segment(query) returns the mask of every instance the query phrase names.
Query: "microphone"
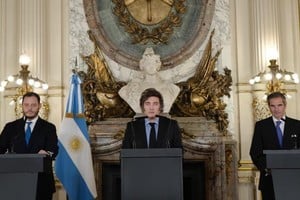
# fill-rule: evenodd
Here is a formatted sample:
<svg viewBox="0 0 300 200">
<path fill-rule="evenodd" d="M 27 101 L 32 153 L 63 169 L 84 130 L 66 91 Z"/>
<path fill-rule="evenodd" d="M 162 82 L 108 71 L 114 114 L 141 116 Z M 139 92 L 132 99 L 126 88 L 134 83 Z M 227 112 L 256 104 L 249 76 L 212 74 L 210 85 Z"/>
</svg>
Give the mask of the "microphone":
<svg viewBox="0 0 300 200">
<path fill-rule="evenodd" d="M 133 136 L 132 141 L 132 148 L 135 149 L 136 147 L 135 134 L 134 125 L 133 127 L 133 122 L 137 120 L 134 118 L 133 118 L 131 122 L 130 121 L 132 132 L 132 138 Z"/>
<path fill-rule="evenodd" d="M 16 153 L 14 151 L 14 142 L 18 140 L 20 136 L 21 133 L 16 134 L 14 137 L 13 137 L 10 139 L 8 149 L 7 147 L 7 152 L 5 153 L 10 154 Z M 26 115 L 25 117 L 24 115 L 24 121 L 20 123 L 24 124 L 23 125 L 23 127 L 25 127 L 27 119 Z"/>
<path fill-rule="evenodd" d="M 169 124 L 166 136 L 166 142 L 167 148 L 171 148 L 171 147 L 169 139 L 169 134 L 172 121 L 170 119 L 168 120 L 170 120 L 169 123 Z"/>
<path fill-rule="evenodd" d="M 15 139 L 12 139 L 9 144 L 9 146 L 7 150 L 7 154 L 11 154 L 14 153 L 14 147 L 13 140 Z M 14 136 L 14 138 L 15 138 L 15 137 Z"/>
</svg>

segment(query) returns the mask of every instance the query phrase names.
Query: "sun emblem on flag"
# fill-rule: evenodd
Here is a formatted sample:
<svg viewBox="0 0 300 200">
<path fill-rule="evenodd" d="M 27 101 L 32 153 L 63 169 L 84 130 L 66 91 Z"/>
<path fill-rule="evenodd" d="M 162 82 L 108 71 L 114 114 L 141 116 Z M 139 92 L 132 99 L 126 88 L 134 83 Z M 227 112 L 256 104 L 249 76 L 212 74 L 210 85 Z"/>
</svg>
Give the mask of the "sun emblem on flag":
<svg viewBox="0 0 300 200">
<path fill-rule="evenodd" d="M 70 141 L 69 146 L 70 144 L 71 149 L 75 151 L 78 151 L 81 147 L 82 146 L 81 141 L 79 137 L 73 137 Z"/>
</svg>

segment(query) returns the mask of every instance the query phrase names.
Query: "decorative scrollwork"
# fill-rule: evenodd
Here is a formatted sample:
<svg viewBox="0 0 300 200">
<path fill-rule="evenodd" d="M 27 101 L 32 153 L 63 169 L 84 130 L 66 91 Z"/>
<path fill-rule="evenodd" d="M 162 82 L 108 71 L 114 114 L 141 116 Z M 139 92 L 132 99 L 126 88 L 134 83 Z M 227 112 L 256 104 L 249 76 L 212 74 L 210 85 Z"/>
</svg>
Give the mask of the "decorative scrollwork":
<svg viewBox="0 0 300 200">
<path fill-rule="evenodd" d="M 212 119 L 216 121 L 218 129 L 225 135 L 227 134 L 228 120 L 228 115 L 225 111 L 226 105 L 221 98 L 225 95 L 230 97 L 230 86 L 232 85 L 231 70 L 224 68 L 224 75 L 219 74 L 219 72 L 214 70 L 216 61 L 220 53 L 220 51 L 217 52 L 215 56 L 211 57 L 212 51 L 211 53 L 212 38 L 213 32 L 208 43 L 205 50 L 204 54 L 199 64 L 194 77 L 192 77 L 185 82 L 178 83 L 178 86 L 182 89 L 174 104 L 171 110 L 171 115 L 188 117 L 189 116 L 202 116 L 208 119 Z"/>
<path fill-rule="evenodd" d="M 115 5 L 113 9 L 113 13 L 118 17 L 120 25 L 124 27 L 125 32 L 129 33 L 132 39 L 132 43 L 135 44 L 139 43 L 143 44 L 147 44 L 149 42 L 156 44 L 162 43 L 163 44 L 167 44 L 168 41 L 173 33 L 174 27 L 179 27 L 181 24 L 181 19 L 182 15 L 186 12 L 185 0 L 177 0 L 171 1 L 171 9 L 167 16 L 160 22 L 156 24 L 150 26 L 145 24 L 140 23 L 132 16 L 128 10 L 124 0 L 112 0 Z"/>
<path fill-rule="evenodd" d="M 100 49 L 96 44 L 95 37 L 89 32 L 90 39 L 94 42 L 95 46 L 94 53 L 88 56 L 82 56 L 83 59 L 88 66 L 87 73 L 82 72 L 78 73 L 83 80 L 82 88 L 84 100 L 85 112 L 88 124 L 89 123 L 102 120 L 106 117 L 117 117 L 121 115 L 125 117 L 128 116 L 132 116 L 133 112 L 127 104 L 119 97 L 118 93 L 119 89 L 126 83 L 120 82 L 116 82 L 109 69 Z"/>
<path fill-rule="evenodd" d="M 252 105 L 254 118 L 255 121 L 258 121 L 268 117 L 271 116 L 270 110 L 269 110 L 267 102 L 263 99 L 256 96 L 253 99 Z"/>
</svg>

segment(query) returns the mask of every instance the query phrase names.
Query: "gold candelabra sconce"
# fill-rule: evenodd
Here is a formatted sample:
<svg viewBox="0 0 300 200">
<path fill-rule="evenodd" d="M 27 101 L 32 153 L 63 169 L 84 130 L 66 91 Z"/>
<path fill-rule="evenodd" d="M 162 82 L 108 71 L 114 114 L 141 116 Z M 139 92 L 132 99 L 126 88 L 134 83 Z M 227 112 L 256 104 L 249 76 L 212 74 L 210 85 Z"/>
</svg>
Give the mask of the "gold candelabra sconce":
<svg viewBox="0 0 300 200">
<path fill-rule="evenodd" d="M 267 117 L 271 114 L 268 108 L 268 106 L 266 100 L 268 95 L 274 92 L 280 92 L 286 95 L 287 99 L 292 97 L 287 93 L 287 90 L 285 86 L 289 84 L 298 84 L 299 82 L 299 78 L 297 73 L 290 72 L 279 67 L 279 66 L 276 59 L 271 59 L 270 61 L 269 59 L 270 65 L 268 66 L 269 70 L 267 71 L 261 72 L 256 75 L 249 80 L 249 83 L 254 86 L 255 85 L 265 85 L 265 89 L 261 90 L 265 93 L 264 94 L 263 98 L 260 98 L 256 95 L 254 95 L 252 106 L 253 106 L 254 116 L 255 121 L 257 121 L 263 119 Z M 256 87 L 259 88 L 261 87 Z"/>
<path fill-rule="evenodd" d="M 252 85 L 261 83 L 265 83 L 266 87 L 266 91 L 265 94 L 266 96 L 271 93 L 276 92 L 281 92 L 287 95 L 287 92 L 285 88 L 285 84 L 298 84 L 299 82 L 299 77 L 297 73 L 290 72 L 286 70 L 280 68 L 278 64 L 276 63 L 276 59 L 272 59 L 268 62 L 271 64 L 267 67 L 271 70 L 262 72 L 259 73 L 251 79 L 250 78 L 249 83 Z"/>
<path fill-rule="evenodd" d="M 25 93 L 33 91 L 37 93 L 41 96 L 41 108 L 39 114 L 43 119 L 48 119 L 49 111 L 48 96 L 46 92 L 48 89 L 48 84 L 37 77 L 33 77 L 28 69 L 31 60 L 29 56 L 25 54 L 21 54 L 19 58 L 19 62 L 21 67 L 21 69 L 18 74 L 13 75 L 9 75 L 6 80 L 1 81 L 0 88 L 0 92 L 4 92 L 7 89 L 15 89 L 15 93 L 8 96 L 12 99 L 8 105 L 14 106 L 15 114 L 16 118 L 23 117 L 22 106 L 22 98 Z"/>
</svg>

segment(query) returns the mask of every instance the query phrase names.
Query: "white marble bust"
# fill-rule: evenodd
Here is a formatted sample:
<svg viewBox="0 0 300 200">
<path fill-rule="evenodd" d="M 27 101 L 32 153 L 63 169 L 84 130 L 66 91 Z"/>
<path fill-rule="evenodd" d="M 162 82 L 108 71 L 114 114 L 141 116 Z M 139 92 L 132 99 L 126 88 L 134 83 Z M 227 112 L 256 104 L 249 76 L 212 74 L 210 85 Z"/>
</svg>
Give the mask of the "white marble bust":
<svg viewBox="0 0 300 200">
<path fill-rule="evenodd" d="M 139 66 L 142 73 L 128 82 L 128 84 L 123 87 L 119 90 L 119 94 L 129 105 L 135 112 L 137 114 L 142 113 L 139 103 L 140 96 L 143 91 L 148 88 L 154 88 L 162 94 L 164 102 L 164 113 L 169 113 L 172 105 L 178 95 L 180 91 L 180 88 L 168 80 L 164 80 L 159 74 L 159 72 L 161 65 L 160 55 L 155 54 L 152 48 L 146 48 L 142 58 L 140 61 Z"/>
</svg>

